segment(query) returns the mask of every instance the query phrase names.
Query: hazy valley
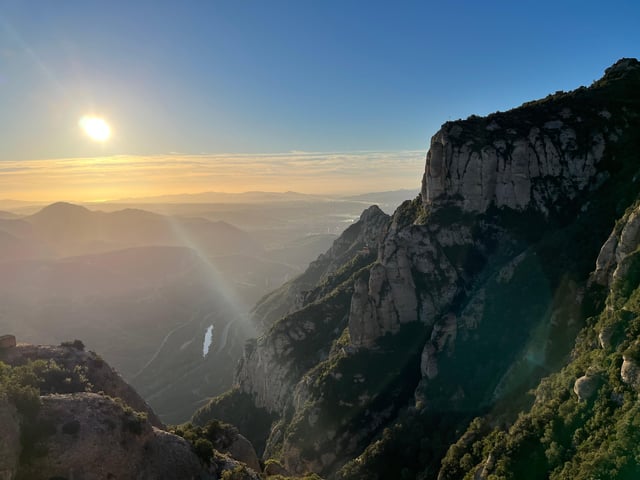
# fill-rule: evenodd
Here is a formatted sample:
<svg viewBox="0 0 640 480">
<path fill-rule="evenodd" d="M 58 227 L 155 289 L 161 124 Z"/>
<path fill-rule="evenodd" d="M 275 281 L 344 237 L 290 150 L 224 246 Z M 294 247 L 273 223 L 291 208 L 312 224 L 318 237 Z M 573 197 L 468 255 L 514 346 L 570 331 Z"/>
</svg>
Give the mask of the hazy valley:
<svg viewBox="0 0 640 480">
<path fill-rule="evenodd" d="M 351 199 L 317 197 L 298 194 L 255 193 L 238 195 L 203 194 L 195 199 L 219 203 L 193 203 L 190 196 L 83 206 L 61 202 L 43 207 L 22 205 L 13 212 L 5 212 L 0 220 L 0 330 L 15 334 L 20 341 L 37 344 L 55 344 L 78 337 L 112 364 L 143 395 L 166 423 L 179 423 L 187 420 L 206 398 L 230 388 L 235 367 L 247 339 L 257 334 L 249 318 L 251 308 L 262 296 L 300 274 L 357 217 L 368 201 L 381 204 L 391 212 L 411 191 L 372 194 Z M 212 343 L 205 356 L 203 352 L 205 332 L 213 325 Z M 20 204 L 4 201 L 5 209 Z"/>
</svg>

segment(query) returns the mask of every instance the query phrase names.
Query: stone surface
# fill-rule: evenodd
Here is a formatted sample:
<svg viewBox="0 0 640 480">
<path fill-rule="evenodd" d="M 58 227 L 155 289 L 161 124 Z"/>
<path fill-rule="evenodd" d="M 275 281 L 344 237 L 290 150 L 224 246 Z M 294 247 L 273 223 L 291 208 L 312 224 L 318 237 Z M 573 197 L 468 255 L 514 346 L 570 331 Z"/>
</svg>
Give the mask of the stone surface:
<svg viewBox="0 0 640 480">
<path fill-rule="evenodd" d="M 596 268 L 592 276 L 592 280 L 601 285 L 608 285 L 613 281 L 624 276 L 628 270 L 630 264 L 627 260 L 631 254 L 635 252 L 640 242 L 640 206 L 637 206 L 623 217 L 622 221 L 618 223 L 601 249 L 596 262 Z"/>
<path fill-rule="evenodd" d="M 531 372 L 529 363 L 544 364 L 546 350 L 566 348 L 555 334 L 567 324 L 579 321 L 582 294 L 581 285 L 567 287 L 575 301 L 563 311 L 537 312 L 537 306 L 554 306 L 553 292 L 547 292 L 553 269 L 539 263 L 538 258 L 548 259 L 548 252 L 533 246 L 545 232 L 546 225 L 572 225 L 566 213 L 588 212 L 588 197 L 616 173 L 606 169 L 615 162 L 607 153 L 617 151 L 614 142 L 628 138 L 629 114 L 619 105 L 598 97 L 595 103 L 585 89 L 568 95 L 559 94 L 512 111 L 447 123 L 433 136 L 427 157 L 420 198 L 402 205 L 380 231 L 377 242 L 369 248 L 378 252 L 374 262 L 352 272 L 348 310 L 336 305 L 335 310 L 347 316 L 348 335 L 341 333 L 342 322 L 336 322 L 324 345 L 317 335 L 328 323 L 309 309 L 314 305 L 326 305 L 336 297 L 312 283 L 332 278 L 347 257 L 319 257 L 327 263 L 304 279 L 309 284 L 297 292 L 298 303 L 287 305 L 289 314 L 277 322 L 247 349 L 237 377 L 241 390 L 278 417 L 267 443 L 267 451 L 282 460 L 290 472 L 329 472 L 346 457 L 357 452 L 373 433 L 394 415 L 389 406 L 374 405 L 371 399 L 381 392 L 357 390 L 339 397 L 342 391 L 369 382 L 364 370 L 353 374 L 348 384 L 340 385 L 338 407 L 359 408 L 367 418 L 355 426 L 348 421 L 331 433 L 317 427 L 330 413 L 316 382 L 321 375 L 332 376 L 343 356 L 348 359 L 375 354 L 388 344 L 377 341 L 384 335 L 397 333 L 405 324 L 421 322 L 412 326 L 422 336 L 410 360 L 419 364 L 422 377 L 415 391 L 418 409 L 482 408 L 484 400 L 479 378 L 466 378 L 470 368 L 481 377 L 493 375 L 499 380 L 510 374 L 509 356 L 519 356 L 531 335 L 541 346 L 519 366 Z M 637 246 L 638 230 L 631 215 L 601 252 L 600 269 L 608 279 Z M 602 379 L 587 374 L 575 381 L 575 392 L 582 401 L 593 396 Z M 299 425 L 312 432 L 313 441 L 291 435 Z M 342 253 L 350 250 L 348 236 L 335 241 Z M 445 371 L 458 378 L 430 382 Z M 341 438 L 341 431 L 349 431 L 350 439 Z M 496 358 L 488 359 L 495 344 Z M 529 288 L 535 298 L 526 297 Z"/>
<path fill-rule="evenodd" d="M 580 377 L 575 381 L 573 391 L 577 396 L 579 401 L 584 401 L 588 400 L 593 397 L 597 390 L 600 384 L 600 379 L 596 376 L 589 375 L 585 375 Z"/>
<path fill-rule="evenodd" d="M 29 361 L 42 360 L 53 360 L 71 370 L 77 367 L 86 367 L 88 380 L 93 386 L 93 391 L 101 391 L 114 398 L 120 398 L 135 410 L 147 413 L 151 425 L 162 428 L 163 424 L 151 408 L 133 388 L 123 380 L 119 374 L 95 353 L 77 349 L 69 346 L 59 346 L 20 344 L 14 348 L 0 353 L 0 360 L 10 365 L 22 365 Z"/>
<path fill-rule="evenodd" d="M 11 348 L 16 346 L 16 339 L 14 335 L 4 335 L 0 336 L 0 349 L 6 349 Z"/>
<path fill-rule="evenodd" d="M 185 440 L 154 428 L 148 421 L 136 419 L 112 398 L 92 393 L 42 396 L 43 404 L 37 417 L 38 433 L 35 443 L 38 450 L 47 453 L 43 455 L 33 455 L 28 462 L 22 462 L 18 478 L 40 479 L 45 480 L 55 477 L 95 480 L 122 478 L 153 479 L 197 479 L 203 473 L 204 468 Z"/>
<path fill-rule="evenodd" d="M 406 228 L 391 228 L 381 244 L 378 261 L 370 270 L 367 285 L 361 277 L 356 281 L 349 314 L 349 329 L 352 344 L 356 346 L 371 346 L 381 335 L 397 332 L 402 324 L 417 321 L 432 325 L 436 315 L 450 302 L 457 292 L 458 272 L 445 253 L 439 239 L 452 242 L 452 236 L 439 229 L 436 233 L 423 226 L 414 225 Z M 422 290 L 418 296 L 414 276 L 419 276 L 422 283 L 430 286 L 429 290 Z M 460 244 L 468 239 L 457 237 Z"/>
<path fill-rule="evenodd" d="M 266 464 L 264 469 L 264 473 L 267 477 L 272 476 L 279 475 L 286 476 L 286 477 L 290 476 L 290 472 L 283 467 L 279 462 L 275 461 L 271 461 Z"/>
<path fill-rule="evenodd" d="M 389 218 L 378 206 L 374 205 L 363 211 L 358 221 L 346 229 L 334 242 L 330 249 L 312 262 L 303 274 L 273 292 L 257 303 L 252 313 L 255 324 L 266 330 L 277 320 L 288 314 L 298 310 L 317 298 L 313 291 L 316 286 L 326 280 L 345 264 L 357 256 L 375 255 L 380 238 L 389 223 Z"/>
<path fill-rule="evenodd" d="M 489 119 L 475 119 L 476 122 L 490 122 L 487 129 L 491 132 L 491 138 L 480 145 L 476 143 L 475 124 L 463 121 L 445 124 L 433 137 L 427 157 L 422 187 L 422 199 L 426 206 L 435 206 L 456 204 L 466 211 L 482 213 L 492 206 L 523 210 L 530 207 L 542 212 L 548 212 L 550 205 L 561 199 L 571 199 L 594 183 L 598 172 L 597 165 L 601 161 L 606 144 L 603 132 L 593 132 L 589 148 L 585 154 L 578 148 L 575 129 L 580 127 L 566 124 L 560 120 L 549 120 L 538 126 L 533 126 L 518 136 L 506 135 L 496 128 L 493 120 Z M 543 181 L 546 179 L 560 179 L 559 184 Z"/>
<path fill-rule="evenodd" d="M 623 356 L 623 362 L 620 373 L 622 381 L 627 384 L 636 389 L 640 389 L 640 366 L 637 361 L 627 356 Z"/>
<path fill-rule="evenodd" d="M 245 464 L 249 467 L 257 472 L 261 471 L 260 463 L 254 448 L 250 441 L 243 436 L 237 433 L 234 440 L 228 448 L 226 452 L 233 458 Z"/>
</svg>

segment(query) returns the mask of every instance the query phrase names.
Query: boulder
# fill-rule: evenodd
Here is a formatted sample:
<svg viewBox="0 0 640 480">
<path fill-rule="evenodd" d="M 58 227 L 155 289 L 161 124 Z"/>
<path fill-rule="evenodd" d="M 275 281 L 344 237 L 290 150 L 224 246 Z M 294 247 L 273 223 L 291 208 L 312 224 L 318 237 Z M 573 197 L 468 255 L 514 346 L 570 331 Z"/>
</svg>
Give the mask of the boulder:
<svg viewBox="0 0 640 480">
<path fill-rule="evenodd" d="M 253 446 L 249 440 L 241 434 L 237 434 L 231 444 L 227 449 L 227 453 L 233 458 L 244 463 L 249 467 L 257 472 L 261 471 L 260 463 L 255 450 Z"/>
<path fill-rule="evenodd" d="M 623 362 L 620 373 L 622 381 L 627 384 L 636 389 L 640 388 L 640 366 L 636 360 L 625 355 L 623 358 Z"/>
<path fill-rule="evenodd" d="M 5 349 L 12 348 L 16 346 L 16 337 L 13 335 L 4 335 L 0 336 L 0 349 Z"/>
<path fill-rule="evenodd" d="M 586 401 L 590 399 L 596 392 L 600 384 L 600 380 L 599 377 L 588 374 L 578 378 L 575 382 L 573 391 L 577 396 L 579 401 Z"/>
</svg>

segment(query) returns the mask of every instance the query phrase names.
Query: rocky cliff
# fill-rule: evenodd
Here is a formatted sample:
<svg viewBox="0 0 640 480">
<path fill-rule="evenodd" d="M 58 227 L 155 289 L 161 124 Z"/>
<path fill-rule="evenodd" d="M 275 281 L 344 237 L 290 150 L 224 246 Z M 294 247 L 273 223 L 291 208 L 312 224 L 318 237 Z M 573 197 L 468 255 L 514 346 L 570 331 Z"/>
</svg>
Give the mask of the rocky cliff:
<svg viewBox="0 0 640 480">
<path fill-rule="evenodd" d="M 263 298 L 257 303 L 252 312 L 255 323 L 264 330 L 269 328 L 274 322 L 282 317 L 299 309 L 326 294 L 331 285 L 335 284 L 335 277 L 342 273 L 346 264 L 356 262 L 361 265 L 365 265 L 375 259 L 380 238 L 389 221 L 389 217 L 379 207 L 374 205 L 365 210 L 357 222 L 347 228 L 326 253 L 320 255 L 316 260 L 312 262 L 304 273 Z"/>
<path fill-rule="evenodd" d="M 637 224 L 640 217 L 640 205 L 637 200 L 618 221 L 598 255 L 595 271 L 591 274 L 589 295 L 598 299 L 596 311 L 578 337 L 569 360 L 559 371 L 542 380 L 534 392 L 533 402 L 522 409 L 507 427 L 495 417 L 497 412 L 491 412 L 473 421 L 461 438 L 448 449 L 437 478 L 441 480 L 465 478 L 485 479 L 494 478 L 547 478 L 551 479 L 586 478 L 632 479 L 640 476 L 640 431 L 637 424 L 639 409 L 637 400 L 640 389 L 640 352 L 638 330 L 640 326 L 640 284 L 638 251 L 640 243 Z"/>
<path fill-rule="evenodd" d="M 260 466 L 249 442 L 235 431 L 220 446 L 228 455 L 214 451 L 212 443 L 193 443 L 167 431 L 141 397 L 107 364 L 93 352 L 85 352 L 81 341 L 74 341 L 58 346 L 49 346 L 20 344 L 0 348 L 0 478 L 8 480 L 32 480 L 58 478 L 97 479 L 133 478 L 140 479 L 217 479 L 226 471 L 240 470 L 237 478 L 257 480 Z M 250 468 L 231 457 L 250 461 Z"/>
<path fill-rule="evenodd" d="M 299 296 L 297 303 L 270 304 L 265 335 L 249 344 L 237 373 L 238 388 L 224 399 L 224 413 L 240 418 L 233 408 L 234 397 L 244 410 L 248 402 L 276 417 L 270 430 L 256 442 L 266 442 L 264 458 L 278 457 L 291 472 L 311 470 L 338 478 L 394 478 L 402 467 L 404 478 L 434 478 L 447 445 L 456 442 L 455 433 L 488 409 L 502 408 L 506 419 L 527 402 L 525 393 L 544 375 L 565 365 L 576 335 L 598 304 L 589 275 L 596 267 L 602 280 L 620 268 L 604 255 L 595 264 L 603 244 L 605 253 L 632 248 L 633 241 L 607 240 L 615 222 L 637 197 L 640 106 L 640 63 L 626 58 L 608 69 L 603 77 L 588 88 L 558 93 L 510 111 L 445 124 L 430 143 L 420 197 L 404 203 L 379 231 L 378 243 L 367 245 L 374 258 L 356 257 L 330 269 L 336 273 L 303 290 L 316 294 Z M 215 399 L 207 412 L 223 412 Z M 625 238 L 634 238 L 632 217 Z M 633 377 L 633 364 L 624 370 Z"/>
</svg>

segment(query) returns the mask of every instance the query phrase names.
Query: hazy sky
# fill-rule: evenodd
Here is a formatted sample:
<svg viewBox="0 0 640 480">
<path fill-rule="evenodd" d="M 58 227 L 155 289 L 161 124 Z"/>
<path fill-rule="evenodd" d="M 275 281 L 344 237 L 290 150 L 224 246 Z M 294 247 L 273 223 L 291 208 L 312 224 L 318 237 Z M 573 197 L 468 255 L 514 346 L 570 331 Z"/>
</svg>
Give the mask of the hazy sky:
<svg viewBox="0 0 640 480">
<path fill-rule="evenodd" d="M 67 192 L 67 199 L 127 197 L 138 192 L 269 189 L 308 191 L 314 186 L 304 174 L 318 174 L 317 190 L 353 185 L 355 191 L 417 187 L 429 138 L 444 121 L 511 108 L 558 90 L 570 90 L 599 78 L 606 67 L 623 56 L 640 57 L 640 3 L 636 1 L 404 1 L 326 0 L 60 1 L 0 0 L 0 197 L 34 195 L 52 200 Z M 79 130 L 78 119 L 87 112 L 103 116 L 113 128 L 113 137 L 105 143 L 94 143 Z M 74 164 L 73 190 L 68 190 L 64 171 L 54 169 Z M 142 164 L 150 168 L 146 183 L 134 183 L 133 178 L 142 178 Z M 103 165 L 103 183 L 93 177 L 96 163 Z M 128 179 L 125 158 L 137 166 Z M 195 163 L 206 169 L 206 176 L 190 170 Z M 299 152 L 318 152 L 299 162 Z M 399 165 L 397 172 L 390 161 L 397 154 Z M 57 178 L 56 189 L 45 178 Z M 169 168 L 175 173 L 159 181 Z"/>
</svg>

